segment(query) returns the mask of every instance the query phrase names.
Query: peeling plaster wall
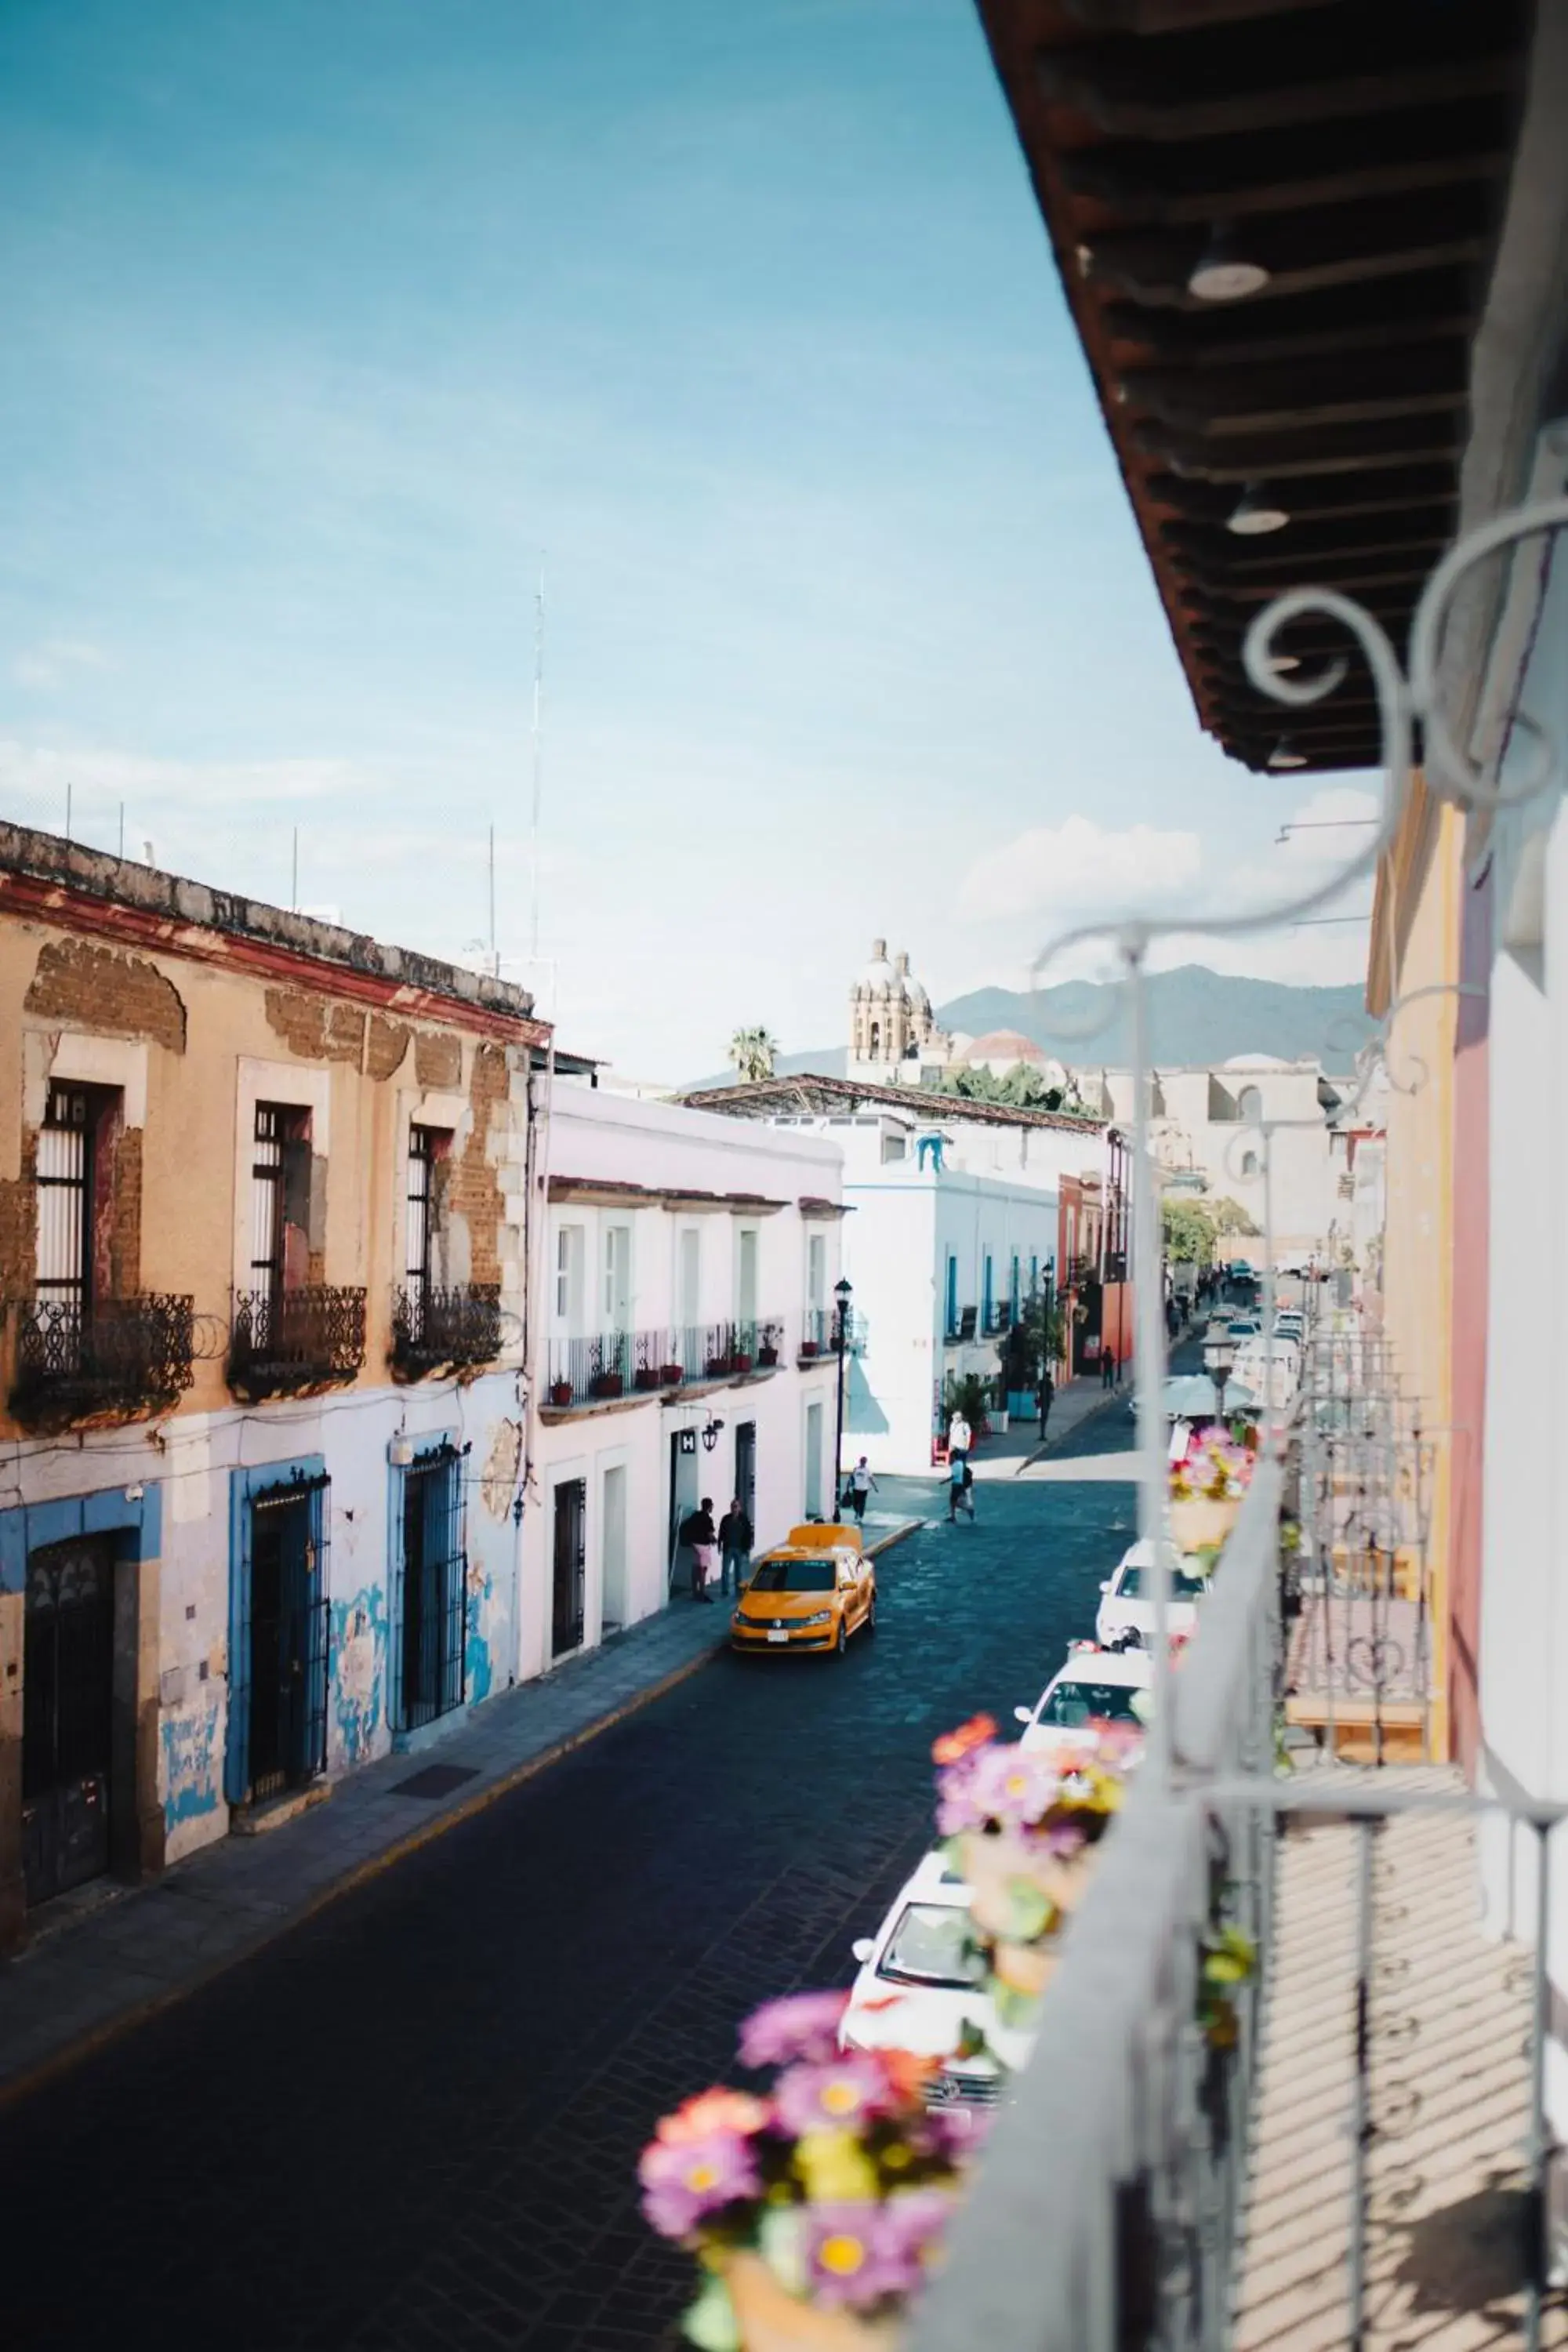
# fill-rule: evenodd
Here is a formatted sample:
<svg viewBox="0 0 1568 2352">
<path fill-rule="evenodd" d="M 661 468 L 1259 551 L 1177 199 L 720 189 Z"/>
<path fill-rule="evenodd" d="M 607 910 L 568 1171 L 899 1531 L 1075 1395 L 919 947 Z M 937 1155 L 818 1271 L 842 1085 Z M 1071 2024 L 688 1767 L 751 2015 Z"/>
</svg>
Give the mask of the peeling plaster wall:
<svg viewBox="0 0 1568 2352">
<path fill-rule="evenodd" d="M 475 1705 L 507 1687 L 513 1675 L 517 1530 L 510 1514 L 520 1448 L 515 1375 L 498 1371 L 460 1391 L 435 1382 L 254 1410 L 179 1417 L 167 1424 L 162 1451 L 146 1430 L 95 1431 L 64 1453 L 46 1443 L 29 1443 L 6 1462 L 0 1503 L 29 1505 L 159 1479 L 164 1498 L 159 1594 L 158 1790 L 170 1863 L 227 1832 L 229 1811 L 223 1793 L 228 1702 L 230 1576 L 228 1501 L 230 1472 L 321 1454 L 332 1484 L 326 1575 L 331 1630 L 327 1774 L 333 1779 L 389 1752 L 395 1743 L 387 1715 L 391 1619 L 387 1459 L 394 1436 L 405 1430 L 417 1446 L 447 1433 L 471 1449 L 462 1462 L 468 1486 L 468 1612 L 466 1658 L 468 1704 Z"/>
</svg>

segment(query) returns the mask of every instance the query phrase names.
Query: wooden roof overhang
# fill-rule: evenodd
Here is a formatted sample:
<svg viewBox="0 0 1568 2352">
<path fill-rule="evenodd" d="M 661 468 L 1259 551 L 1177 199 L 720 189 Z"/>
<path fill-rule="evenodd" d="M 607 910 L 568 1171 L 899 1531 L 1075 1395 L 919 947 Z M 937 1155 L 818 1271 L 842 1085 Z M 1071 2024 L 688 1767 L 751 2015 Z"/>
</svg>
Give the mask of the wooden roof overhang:
<svg viewBox="0 0 1568 2352">
<path fill-rule="evenodd" d="M 1242 668 L 1241 642 L 1255 614 L 1286 587 L 1331 586 L 1367 607 L 1401 649 L 1423 582 L 1455 533 L 1470 362 L 1514 156 L 1532 13 L 1529 0 L 976 0 L 1202 725 L 1250 768 L 1349 769 L 1379 764 L 1378 709 L 1363 662 L 1320 705 L 1289 710 L 1258 693 Z M 1189 284 L 1217 241 L 1268 278 L 1243 299 L 1205 299 Z M 1335 623 L 1304 616 L 1278 639 L 1304 677 L 1351 643 Z M 1228 522 L 1247 492 L 1289 519 L 1266 535 L 1238 536 Z"/>
</svg>

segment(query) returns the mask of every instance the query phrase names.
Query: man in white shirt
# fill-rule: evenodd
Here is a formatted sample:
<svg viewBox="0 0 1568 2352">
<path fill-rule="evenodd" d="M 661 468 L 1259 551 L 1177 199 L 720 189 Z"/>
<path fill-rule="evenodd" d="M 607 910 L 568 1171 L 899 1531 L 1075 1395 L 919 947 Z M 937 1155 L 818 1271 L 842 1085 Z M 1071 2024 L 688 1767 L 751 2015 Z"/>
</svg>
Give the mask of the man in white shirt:
<svg viewBox="0 0 1568 2352">
<path fill-rule="evenodd" d="M 970 1426 L 961 1412 L 954 1412 L 951 1419 L 948 1435 L 948 1450 L 950 1459 L 966 1459 L 972 1446 L 972 1433 Z"/>
</svg>

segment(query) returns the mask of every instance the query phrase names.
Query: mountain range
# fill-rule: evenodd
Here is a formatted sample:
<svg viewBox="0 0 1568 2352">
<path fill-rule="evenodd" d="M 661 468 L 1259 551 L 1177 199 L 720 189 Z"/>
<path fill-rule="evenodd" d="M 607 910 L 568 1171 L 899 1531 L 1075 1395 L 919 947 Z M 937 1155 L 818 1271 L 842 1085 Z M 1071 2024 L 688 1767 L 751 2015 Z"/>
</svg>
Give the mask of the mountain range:
<svg viewBox="0 0 1568 2352">
<path fill-rule="evenodd" d="M 1287 1060 L 1313 1055 L 1339 1072 L 1348 1070 L 1357 1049 L 1373 1032 L 1360 984 L 1306 987 L 1216 972 L 1190 964 L 1149 977 L 1151 1053 L 1156 1066 L 1205 1066 L 1247 1054 L 1265 1054 Z M 999 1030 L 1016 1031 L 1074 1068 L 1125 1067 L 1131 1057 L 1128 1014 L 1119 989 L 1110 984 L 1068 982 L 1032 992 L 989 986 L 938 1005 L 935 1015 L 942 1027 L 975 1037 Z M 777 1074 L 844 1075 L 847 1053 L 843 1045 L 778 1055 Z M 704 1087 L 733 1084 L 733 1070 L 691 1083 Z"/>
</svg>

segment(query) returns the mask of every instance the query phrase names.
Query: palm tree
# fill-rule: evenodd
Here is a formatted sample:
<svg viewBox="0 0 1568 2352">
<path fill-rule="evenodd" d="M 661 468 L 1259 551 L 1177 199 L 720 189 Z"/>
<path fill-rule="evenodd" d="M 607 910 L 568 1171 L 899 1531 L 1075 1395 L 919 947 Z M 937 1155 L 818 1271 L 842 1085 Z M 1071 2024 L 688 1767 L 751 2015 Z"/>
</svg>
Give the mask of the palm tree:
<svg viewBox="0 0 1568 2352">
<path fill-rule="evenodd" d="M 774 1073 L 774 1058 L 778 1049 L 777 1042 L 763 1026 L 739 1029 L 732 1034 L 727 1055 L 742 1081 L 751 1082 L 771 1078 Z"/>
</svg>

